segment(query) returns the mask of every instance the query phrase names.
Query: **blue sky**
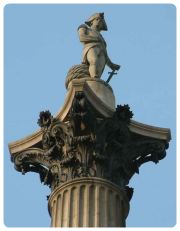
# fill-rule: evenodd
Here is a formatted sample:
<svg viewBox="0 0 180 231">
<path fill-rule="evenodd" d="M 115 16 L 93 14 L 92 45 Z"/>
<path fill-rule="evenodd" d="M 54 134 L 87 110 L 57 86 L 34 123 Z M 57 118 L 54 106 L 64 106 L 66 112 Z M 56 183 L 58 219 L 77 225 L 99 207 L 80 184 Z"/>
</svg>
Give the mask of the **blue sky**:
<svg viewBox="0 0 180 231">
<path fill-rule="evenodd" d="M 55 115 L 63 104 L 66 92 L 64 84 L 67 71 L 72 66 L 81 62 L 82 47 L 77 36 L 77 29 L 92 13 L 104 11 L 109 30 L 103 34 L 108 46 L 108 52 L 111 60 L 123 66 L 118 74 L 110 82 L 116 98 L 116 104 L 129 104 L 134 114 L 134 120 L 159 127 L 167 127 L 171 129 L 172 137 L 166 158 L 157 165 L 148 163 L 141 167 L 139 176 L 135 174 L 129 185 L 134 188 L 134 194 L 131 203 L 131 207 L 127 222 L 127 227 L 171 227 L 176 224 L 176 123 L 176 43 L 176 7 L 169 4 L 145 4 L 110 4 L 104 5 L 88 4 L 51 4 L 46 5 L 30 4 L 11 4 L 4 7 L 4 120 L 5 124 L 4 134 L 4 223 L 10 227 L 50 227 L 50 218 L 48 214 L 46 197 L 49 193 L 49 189 L 41 184 L 38 175 L 29 173 L 24 176 L 15 171 L 11 162 L 7 144 L 30 134 L 38 129 L 37 121 L 40 111 L 48 109 Z M 107 79 L 109 69 L 105 68 L 102 78 Z"/>
</svg>

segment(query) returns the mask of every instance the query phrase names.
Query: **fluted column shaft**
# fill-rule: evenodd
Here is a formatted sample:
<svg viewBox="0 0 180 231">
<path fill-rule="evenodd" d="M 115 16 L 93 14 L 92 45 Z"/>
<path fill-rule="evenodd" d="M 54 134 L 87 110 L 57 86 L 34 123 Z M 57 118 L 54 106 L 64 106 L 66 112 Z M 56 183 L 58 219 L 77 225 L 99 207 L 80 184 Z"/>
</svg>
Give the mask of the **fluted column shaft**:
<svg viewBox="0 0 180 231">
<path fill-rule="evenodd" d="M 49 199 L 49 211 L 52 220 L 51 225 L 53 227 L 125 227 L 125 221 L 129 211 L 129 202 L 127 198 L 126 193 L 117 186 L 109 181 L 99 178 L 95 178 L 87 177 L 84 178 L 73 180 L 60 186 L 54 190 Z"/>
</svg>

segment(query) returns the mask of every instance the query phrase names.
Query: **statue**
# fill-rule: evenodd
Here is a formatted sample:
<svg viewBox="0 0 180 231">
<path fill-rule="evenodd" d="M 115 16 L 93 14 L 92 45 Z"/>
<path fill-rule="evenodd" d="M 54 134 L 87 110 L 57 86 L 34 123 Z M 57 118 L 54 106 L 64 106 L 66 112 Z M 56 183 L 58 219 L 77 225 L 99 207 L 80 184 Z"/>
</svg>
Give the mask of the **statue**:
<svg viewBox="0 0 180 231">
<path fill-rule="evenodd" d="M 135 173 L 139 173 L 139 168 L 145 163 L 151 161 L 157 164 L 161 159 L 165 158 L 171 135 L 169 129 L 162 128 L 146 125 L 132 120 L 133 114 L 128 104 L 115 106 L 115 98 L 111 86 L 108 84 L 115 72 L 121 66 L 111 62 L 108 56 L 106 48 L 106 43 L 99 31 L 107 30 L 107 28 L 103 13 L 96 13 L 86 22 L 78 28 L 80 41 L 84 44 L 83 59 L 83 63 L 71 67 L 67 74 L 65 84 L 68 92 L 63 107 L 54 118 L 48 110 L 40 112 L 38 124 L 42 129 L 27 137 L 8 145 L 11 153 L 11 161 L 14 162 L 15 169 L 23 174 L 30 172 L 38 173 L 40 178 L 41 183 L 49 186 L 51 190 L 51 195 L 47 196 L 49 213 L 52 219 L 51 222 L 52 227 L 125 227 L 125 221 L 129 211 L 129 203 L 133 194 L 133 189 L 128 186 L 131 179 Z M 106 82 L 100 79 L 104 69 L 107 64 L 112 70 Z"/>
<path fill-rule="evenodd" d="M 94 13 L 86 22 L 78 27 L 78 32 L 80 41 L 84 44 L 82 63 L 88 65 L 89 69 L 89 73 L 92 78 L 100 78 L 103 72 L 105 65 L 109 66 L 113 71 L 118 70 L 119 70 L 120 66 L 120 65 L 112 63 L 109 57 L 108 56 L 106 48 L 106 43 L 103 37 L 100 32 L 101 31 L 107 31 L 107 26 L 104 17 L 104 13 Z"/>
</svg>

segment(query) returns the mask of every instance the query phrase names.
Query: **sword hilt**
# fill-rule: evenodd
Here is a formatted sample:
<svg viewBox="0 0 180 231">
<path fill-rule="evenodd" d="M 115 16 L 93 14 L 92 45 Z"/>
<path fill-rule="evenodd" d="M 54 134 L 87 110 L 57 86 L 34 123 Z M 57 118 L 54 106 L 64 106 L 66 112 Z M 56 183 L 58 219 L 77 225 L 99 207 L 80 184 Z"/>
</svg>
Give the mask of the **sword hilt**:
<svg viewBox="0 0 180 231">
<path fill-rule="evenodd" d="M 116 73 L 114 69 L 112 72 L 108 72 L 109 76 L 107 80 L 106 79 L 106 83 L 110 83 L 109 82 L 113 76 L 113 75 L 117 75 L 117 71 Z"/>
<path fill-rule="evenodd" d="M 114 71 L 116 70 L 111 71 L 113 72 L 108 72 L 108 74 L 112 75 L 116 75 L 118 73 Z"/>
</svg>

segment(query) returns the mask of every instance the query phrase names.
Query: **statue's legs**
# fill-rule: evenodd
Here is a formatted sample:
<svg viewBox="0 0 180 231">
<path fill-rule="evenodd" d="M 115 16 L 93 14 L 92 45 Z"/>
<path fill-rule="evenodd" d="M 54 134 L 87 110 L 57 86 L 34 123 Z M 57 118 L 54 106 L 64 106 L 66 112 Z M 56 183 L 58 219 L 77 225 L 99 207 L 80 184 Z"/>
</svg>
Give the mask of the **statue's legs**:
<svg viewBox="0 0 180 231">
<path fill-rule="evenodd" d="M 87 60 L 89 64 L 89 72 L 91 77 L 94 78 L 100 78 L 104 69 L 106 63 L 106 59 L 101 48 L 97 47 L 94 47 L 90 49 L 87 54 Z"/>
</svg>

